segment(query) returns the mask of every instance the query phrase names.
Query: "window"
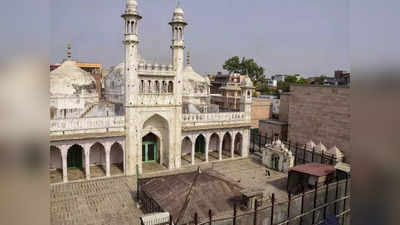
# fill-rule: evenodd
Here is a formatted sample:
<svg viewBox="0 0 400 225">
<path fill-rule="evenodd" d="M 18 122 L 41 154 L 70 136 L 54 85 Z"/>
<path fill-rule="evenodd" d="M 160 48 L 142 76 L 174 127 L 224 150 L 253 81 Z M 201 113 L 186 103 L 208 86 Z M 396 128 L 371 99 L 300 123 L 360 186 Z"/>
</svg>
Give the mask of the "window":
<svg viewBox="0 0 400 225">
<path fill-rule="evenodd" d="M 168 84 L 168 93 L 173 93 L 173 83 L 171 80 Z"/>
</svg>

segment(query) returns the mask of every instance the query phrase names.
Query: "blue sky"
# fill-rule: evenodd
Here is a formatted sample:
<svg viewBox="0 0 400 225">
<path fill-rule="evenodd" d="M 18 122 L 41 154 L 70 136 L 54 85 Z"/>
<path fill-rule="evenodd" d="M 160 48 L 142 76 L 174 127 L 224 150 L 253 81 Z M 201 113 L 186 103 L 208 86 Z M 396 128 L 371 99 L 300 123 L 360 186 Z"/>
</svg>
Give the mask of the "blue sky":
<svg viewBox="0 0 400 225">
<path fill-rule="evenodd" d="M 229 0 L 182 0 L 181 5 L 185 12 L 185 19 L 190 23 L 185 32 L 186 50 L 190 51 L 191 57 L 191 63 L 195 70 L 202 74 L 211 73 L 222 71 L 222 65 L 227 58 L 237 55 L 256 59 L 257 63 L 265 68 L 267 76 L 278 73 L 288 74 L 299 73 L 304 76 L 317 75 L 321 74 L 332 75 L 335 69 L 342 69 L 349 70 L 350 66 L 349 57 L 349 0 L 324 1 L 318 0 L 253 0 L 249 1 Z M 65 56 L 65 50 L 67 43 L 71 40 L 73 57 L 80 61 L 101 63 L 108 67 L 123 61 L 123 48 L 122 41 L 123 21 L 120 16 L 125 4 L 125 0 L 70 0 L 66 1 L 58 0 L 52 0 L 50 4 L 50 29 L 51 33 L 50 50 L 50 63 L 60 62 Z M 140 13 L 143 17 L 140 24 L 140 54 L 147 60 L 168 64 L 170 60 L 170 45 L 171 31 L 168 24 L 177 0 L 138 0 Z"/>
</svg>

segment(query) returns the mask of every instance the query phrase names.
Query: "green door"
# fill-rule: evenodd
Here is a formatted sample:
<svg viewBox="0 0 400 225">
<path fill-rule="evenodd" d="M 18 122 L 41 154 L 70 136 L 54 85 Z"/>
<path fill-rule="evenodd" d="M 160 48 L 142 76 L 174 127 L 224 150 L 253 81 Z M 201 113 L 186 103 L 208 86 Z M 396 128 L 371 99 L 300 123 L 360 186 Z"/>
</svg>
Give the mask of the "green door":
<svg viewBox="0 0 400 225">
<path fill-rule="evenodd" d="M 77 147 L 74 147 L 68 150 L 67 161 L 67 167 L 70 168 L 82 168 L 82 153 L 81 149 Z"/>
<path fill-rule="evenodd" d="M 205 153 L 205 140 L 203 136 L 201 134 L 197 139 L 195 145 L 195 152 L 204 153 Z"/>
<path fill-rule="evenodd" d="M 157 146 L 156 142 L 143 142 L 142 147 L 142 161 L 145 162 L 155 162 L 157 159 Z"/>
</svg>

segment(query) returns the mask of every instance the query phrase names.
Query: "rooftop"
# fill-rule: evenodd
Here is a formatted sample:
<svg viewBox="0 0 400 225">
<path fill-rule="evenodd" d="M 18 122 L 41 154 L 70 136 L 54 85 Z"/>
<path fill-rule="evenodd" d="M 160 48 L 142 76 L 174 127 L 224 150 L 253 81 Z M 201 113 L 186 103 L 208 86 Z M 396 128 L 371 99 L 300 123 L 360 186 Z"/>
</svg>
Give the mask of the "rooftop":
<svg viewBox="0 0 400 225">
<path fill-rule="evenodd" d="M 289 170 L 289 172 L 291 171 L 295 171 L 301 173 L 308 174 L 319 177 L 328 175 L 336 171 L 335 167 L 331 165 L 316 163 L 307 163 L 309 164 L 304 164 L 297 166 L 294 167 Z"/>
</svg>

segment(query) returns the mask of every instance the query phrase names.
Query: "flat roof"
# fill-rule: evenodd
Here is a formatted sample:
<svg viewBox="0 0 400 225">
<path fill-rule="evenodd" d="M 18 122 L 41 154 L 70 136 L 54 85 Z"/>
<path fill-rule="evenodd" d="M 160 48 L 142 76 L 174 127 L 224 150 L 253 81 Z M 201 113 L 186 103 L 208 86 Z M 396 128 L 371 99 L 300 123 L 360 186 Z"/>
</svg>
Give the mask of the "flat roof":
<svg viewBox="0 0 400 225">
<path fill-rule="evenodd" d="M 301 173 L 308 174 L 319 177 L 328 175 L 336 171 L 335 167 L 331 165 L 324 164 L 318 163 L 309 163 L 305 164 L 293 167 L 294 168 L 289 169 L 289 172 L 293 171 Z"/>
</svg>

